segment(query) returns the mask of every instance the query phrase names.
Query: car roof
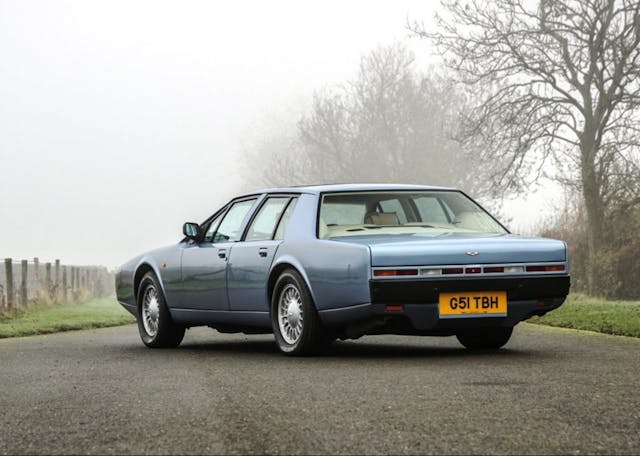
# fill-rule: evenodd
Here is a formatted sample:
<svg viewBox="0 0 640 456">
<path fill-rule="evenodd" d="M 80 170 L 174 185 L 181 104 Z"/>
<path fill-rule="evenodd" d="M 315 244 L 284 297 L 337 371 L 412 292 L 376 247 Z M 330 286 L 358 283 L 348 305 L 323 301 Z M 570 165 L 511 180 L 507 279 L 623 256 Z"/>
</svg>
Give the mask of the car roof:
<svg viewBox="0 0 640 456">
<path fill-rule="evenodd" d="M 247 194 L 278 193 L 305 193 L 318 194 L 328 192 L 374 191 L 417 191 L 440 190 L 458 190 L 454 188 L 434 186 L 403 184 L 377 184 L 360 183 L 356 184 L 328 184 L 284 187 L 268 188 L 249 193 Z"/>
</svg>

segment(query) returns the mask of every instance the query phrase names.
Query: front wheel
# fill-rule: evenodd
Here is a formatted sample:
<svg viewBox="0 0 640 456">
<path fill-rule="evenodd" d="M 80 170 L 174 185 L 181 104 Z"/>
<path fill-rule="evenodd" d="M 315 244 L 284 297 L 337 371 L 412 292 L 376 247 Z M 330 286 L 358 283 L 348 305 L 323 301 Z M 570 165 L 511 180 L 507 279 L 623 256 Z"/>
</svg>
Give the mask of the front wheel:
<svg viewBox="0 0 640 456">
<path fill-rule="evenodd" d="M 277 345 L 282 352 L 288 355 L 306 355 L 316 353 L 328 345 L 330 339 L 323 328 L 312 301 L 311 295 L 304 281 L 297 271 L 289 268 L 280 275 L 275 285 L 271 301 L 271 311 L 272 325 Z"/>
<path fill-rule="evenodd" d="M 504 346 L 509 340 L 512 334 L 513 327 L 504 328 L 501 327 L 497 328 L 490 328 L 476 329 L 463 332 L 456 335 L 459 342 L 465 347 L 470 350 L 497 350 Z"/>
<path fill-rule="evenodd" d="M 149 272 L 142 278 L 139 289 L 138 296 L 138 316 L 137 320 L 139 332 L 143 343 L 149 347 L 156 348 L 170 348 L 177 347 L 181 342 L 184 336 L 185 330 L 183 326 L 176 325 L 171 318 L 167 305 L 155 274 Z"/>
</svg>

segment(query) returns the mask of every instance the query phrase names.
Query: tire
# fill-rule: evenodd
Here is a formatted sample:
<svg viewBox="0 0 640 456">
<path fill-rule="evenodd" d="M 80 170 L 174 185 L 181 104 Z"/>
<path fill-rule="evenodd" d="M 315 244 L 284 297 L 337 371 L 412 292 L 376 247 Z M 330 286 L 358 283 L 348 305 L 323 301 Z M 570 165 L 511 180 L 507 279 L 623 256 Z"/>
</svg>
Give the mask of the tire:
<svg viewBox="0 0 640 456">
<path fill-rule="evenodd" d="M 460 333 L 456 335 L 459 342 L 465 347 L 470 350 L 497 350 L 504 346 L 509 340 L 513 331 L 513 327 L 504 328 L 501 327 L 497 328 L 488 328 L 471 330 Z"/>
<path fill-rule="evenodd" d="M 172 319 L 161 288 L 155 275 L 153 272 L 148 272 L 142 279 L 140 283 L 137 300 L 138 304 L 137 320 L 140 337 L 145 345 L 152 348 L 173 348 L 178 346 L 181 342 L 185 333 L 185 328 L 174 323 Z"/>
<path fill-rule="evenodd" d="M 287 269 L 281 273 L 275 285 L 271 301 L 271 320 L 277 346 L 284 354 L 294 356 L 301 356 L 319 353 L 328 346 L 332 339 L 324 330 L 314 305 L 309 291 L 304 281 L 298 272 L 292 269 Z"/>
</svg>

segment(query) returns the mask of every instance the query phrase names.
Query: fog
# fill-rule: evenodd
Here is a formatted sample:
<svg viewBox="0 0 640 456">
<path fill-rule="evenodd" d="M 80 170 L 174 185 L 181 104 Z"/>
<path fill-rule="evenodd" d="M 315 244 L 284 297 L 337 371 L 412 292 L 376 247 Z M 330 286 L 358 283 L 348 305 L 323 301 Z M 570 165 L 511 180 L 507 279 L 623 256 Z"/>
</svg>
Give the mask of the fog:
<svg viewBox="0 0 640 456">
<path fill-rule="evenodd" d="M 433 58 L 427 42 L 408 38 L 407 17 L 431 22 L 436 2 L 412 1 L 287 2 L 30 1 L 0 0 L 0 256 L 19 259 L 37 256 L 47 261 L 58 258 L 67 264 L 100 264 L 113 267 L 140 251 L 179 240 L 183 221 L 201 221 L 236 193 L 257 187 L 241 178 L 243 150 L 251 146 L 251 137 L 310 99 L 314 90 L 345 80 L 355 73 L 360 56 L 378 45 L 405 39 L 425 65 Z"/>
</svg>

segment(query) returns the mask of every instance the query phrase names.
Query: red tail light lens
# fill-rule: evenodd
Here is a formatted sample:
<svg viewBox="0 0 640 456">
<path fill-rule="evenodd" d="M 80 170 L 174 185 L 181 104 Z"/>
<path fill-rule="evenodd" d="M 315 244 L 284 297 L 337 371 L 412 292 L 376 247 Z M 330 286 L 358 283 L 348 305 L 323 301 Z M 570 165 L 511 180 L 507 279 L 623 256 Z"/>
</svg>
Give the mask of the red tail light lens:
<svg viewBox="0 0 640 456">
<path fill-rule="evenodd" d="M 527 272 L 556 272 L 565 271 L 565 266 L 563 265 L 536 265 L 532 266 L 527 266 L 526 269 Z"/>
<path fill-rule="evenodd" d="M 402 312 L 403 310 L 403 306 L 401 305 L 386 305 L 385 307 L 385 311 L 388 312 Z"/>
<path fill-rule="evenodd" d="M 418 275 L 418 269 L 389 269 L 387 270 L 374 270 L 372 274 L 376 277 L 385 277 L 406 276 L 414 276 Z"/>
</svg>

